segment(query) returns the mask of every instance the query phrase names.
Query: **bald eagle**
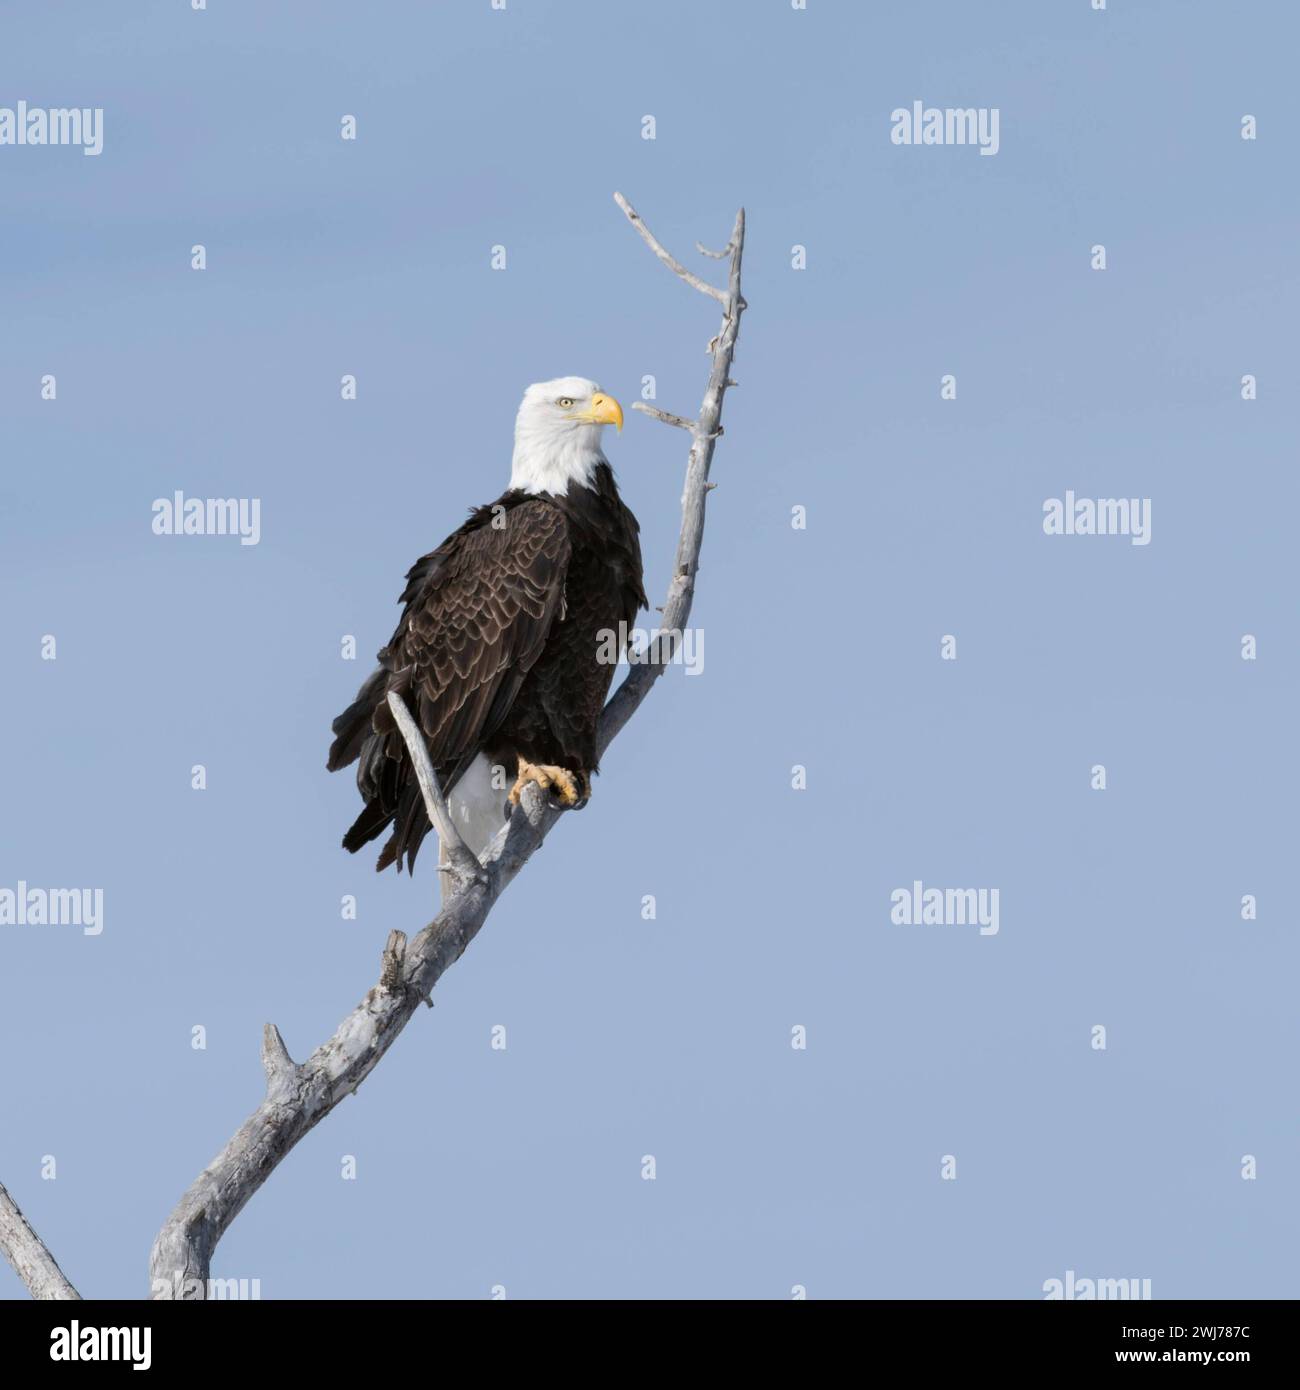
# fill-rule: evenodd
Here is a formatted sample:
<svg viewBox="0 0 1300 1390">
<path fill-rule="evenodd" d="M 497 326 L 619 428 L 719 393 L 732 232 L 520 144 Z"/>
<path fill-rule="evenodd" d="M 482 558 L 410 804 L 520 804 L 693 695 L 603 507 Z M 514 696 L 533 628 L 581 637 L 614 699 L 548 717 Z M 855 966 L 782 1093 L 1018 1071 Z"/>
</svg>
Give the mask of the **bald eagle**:
<svg viewBox="0 0 1300 1390">
<path fill-rule="evenodd" d="M 497 501 L 474 509 L 461 527 L 408 570 L 398 627 L 353 703 L 335 720 L 327 767 L 334 772 L 357 761 L 357 784 L 365 806 L 342 842 L 353 853 L 392 827 L 375 867 L 412 867 L 429 823 L 412 764 L 386 699 L 391 690 L 402 695 L 422 731 L 440 784 L 466 844 L 480 855 L 530 780 L 567 807 L 585 806 L 597 767 L 596 726 L 615 670 L 609 652 L 621 649 L 639 609 L 645 607 L 638 522 L 622 500 L 600 442 L 604 425 L 623 426 L 621 405 L 587 378 L 568 377 L 529 386 L 518 409 L 510 485 Z"/>
</svg>

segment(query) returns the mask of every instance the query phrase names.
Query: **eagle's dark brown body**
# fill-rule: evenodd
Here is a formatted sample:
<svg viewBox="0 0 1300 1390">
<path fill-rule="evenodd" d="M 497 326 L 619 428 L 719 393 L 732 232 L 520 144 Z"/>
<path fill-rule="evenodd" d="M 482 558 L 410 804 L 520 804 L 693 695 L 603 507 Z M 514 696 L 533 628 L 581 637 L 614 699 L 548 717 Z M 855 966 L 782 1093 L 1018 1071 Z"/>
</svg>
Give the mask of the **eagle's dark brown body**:
<svg viewBox="0 0 1300 1390">
<path fill-rule="evenodd" d="M 620 498 L 609 464 L 599 463 L 589 488 L 574 482 L 562 497 L 508 490 L 497 502 L 477 509 L 438 549 L 418 560 L 408 573 L 401 621 L 357 699 L 334 723 L 328 768 L 335 771 L 358 759 L 357 784 L 366 805 L 344 839 L 344 848 L 355 851 L 393 826 L 376 867 L 405 862 L 410 870 L 429 825 L 408 753 L 386 702 L 389 691 L 399 691 L 421 727 L 444 793 L 449 793 L 479 752 L 514 776 L 518 761 L 562 767 L 586 780 L 596 769 L 595 729 L 615 670 L 601 633 L 616 632 L 619 651 L 640 607 L 645 607 L 638 523 Z"/>
</svg>

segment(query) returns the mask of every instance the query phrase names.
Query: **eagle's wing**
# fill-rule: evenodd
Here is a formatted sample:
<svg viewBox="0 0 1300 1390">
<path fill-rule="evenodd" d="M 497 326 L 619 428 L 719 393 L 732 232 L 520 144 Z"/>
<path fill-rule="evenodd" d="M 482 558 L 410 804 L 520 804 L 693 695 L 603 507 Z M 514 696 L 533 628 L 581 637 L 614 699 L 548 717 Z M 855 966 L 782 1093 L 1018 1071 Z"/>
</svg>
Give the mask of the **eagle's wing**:
<svg viewBox="0 0 1300 1390">
<path fill-rule="evenodd" d="M 366 682 L 352 706 L 334 721 L 335 740 L 327 764 L 332 771 L 360 758 L 356 781 L 367 805 L 343 841 L 354 851 L 395 821 L 394 832 L 380 857 L 380 869 L 405 855 L 409 869 L 429 825 L 409 758 L 386 701 L 389 691 L 397 691 L 406 701 L 422 731 L 444 790 L 449 790 L 482 745 L 500 726 L 530 668 L 541 654 L 555 618 L 562 611 L 565 580 L 571 551 L 567 522 L 560 508 L 536 499 L 498 510 L 483 508 L 437 550 L 422 558 L 409 572 L 402 617 L 389 645 L 379 653 L 380 668 Z"/>
</svg>

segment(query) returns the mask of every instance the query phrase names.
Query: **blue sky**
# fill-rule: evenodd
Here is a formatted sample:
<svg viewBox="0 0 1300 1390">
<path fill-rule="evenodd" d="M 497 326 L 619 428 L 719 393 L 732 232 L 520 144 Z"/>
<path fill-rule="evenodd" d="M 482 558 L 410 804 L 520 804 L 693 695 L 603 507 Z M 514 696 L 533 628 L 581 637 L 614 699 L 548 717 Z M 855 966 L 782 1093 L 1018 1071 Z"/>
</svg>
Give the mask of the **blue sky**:
<svg viewBox="0 0 1300 1390">
<path fill-rule="evenodd" d="M 104 108 L 104 153 L 0 146 L 0 412 L 0 636 L 7 662 L 0 885 L 102 886 L 105 930 L 0 926 L 1 1178 L 87 1296 L 145 1293 L 147 1248 L 170 1207 L 259 1099 L 262 1023 L 305 1057 L 373 983 L 388 930 L 418 930 L 433 910 L 431 863 L 411 883 L 337 848 L 357 806 L 351 778 L 324 772 L 330 723 L 391 631 L 404 570 L 506 482 L 514 407 L 529 381 L 580 372 L 630 405 L 651 373 L 664 409 L 696 410 L 717 315 L 651 258 L 610 200 L 618 188 L 693 269 L 747 206 L 746 316 L 718 454 L 694 621 L 706 636 L 703 675 L 671 671 L 609 753 L 590 808 L 561 825 L 373 1077 L 290 1156 L 220 1244 L 214 1274 L 260 1279 L 263 1297 L 720 1297 L 1038 1297 L 1051 1277 L 1149 1277 L 1156 1297 L 1297 1297 L 1294 819 L 1297 220 L 1293 9 L 1266 3 L 847 3 L 458 3 L 396 7 L 176 3 L 15 9 L 0 54 L 0 103 Z M 683 439 L 637 414 L 607 449 L 643 529 L 648 592 L 661 602 L 677 532 Z M 262 541 L 152 535 L 151 502 L 174 493 L 261 499 Z M 914 882 L 1000 889 L 1000 931 L 890 923 L 890 893 Z M 891 144 L 890 111 L 913 103 L 1000 110 L 999 152 Z M 1152 541 L 1044 535 L 1043 501 L 1065 495 L 1151 498 Z"/>
</svg>

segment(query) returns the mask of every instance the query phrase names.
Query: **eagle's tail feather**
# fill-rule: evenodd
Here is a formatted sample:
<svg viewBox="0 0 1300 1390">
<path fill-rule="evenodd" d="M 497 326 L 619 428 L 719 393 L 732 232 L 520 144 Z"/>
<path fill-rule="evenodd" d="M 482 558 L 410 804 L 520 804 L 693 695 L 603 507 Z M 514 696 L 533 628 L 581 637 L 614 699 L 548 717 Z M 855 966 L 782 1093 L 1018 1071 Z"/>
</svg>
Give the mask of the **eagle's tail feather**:
<svg viewBox="0 0 1300 1390">
<path fill-rule="evenodd" d="M 400 866 L 404 856 L 408 873 L 412 872 L 416 856 L 424 837 L 431 828 L 420 789 L 412 773 L 399 803 L 392 842 L 393 854 Z"/>
<path fill-rule="evenodd" d="M 330 748 L 327 764 L 328 771 L 335 771 L 347 766 L 357 758 L 367 737 L 372 733 L 372 720 L 376 705 L 382 702 L 385 682 L 390 674 L 381 667 L 370 676 L 362 687 L 353 703 L 332 722 L 332 731 L 336 736 Z"/>
<path fill-rule="evenodd" d="M 345 835 L 342 842 L 344 848 L 354 853 L 381 834 L 393 818 L 393 812 L 384 810 L 378 799 L 367 803 L 362 811 Z"/>
</svg>

